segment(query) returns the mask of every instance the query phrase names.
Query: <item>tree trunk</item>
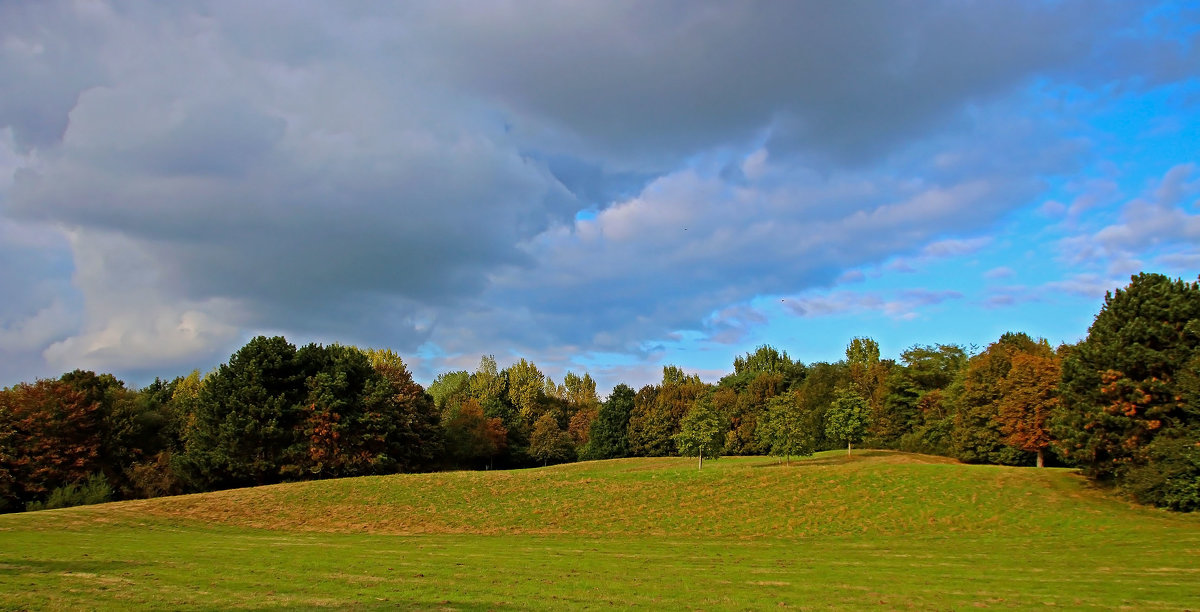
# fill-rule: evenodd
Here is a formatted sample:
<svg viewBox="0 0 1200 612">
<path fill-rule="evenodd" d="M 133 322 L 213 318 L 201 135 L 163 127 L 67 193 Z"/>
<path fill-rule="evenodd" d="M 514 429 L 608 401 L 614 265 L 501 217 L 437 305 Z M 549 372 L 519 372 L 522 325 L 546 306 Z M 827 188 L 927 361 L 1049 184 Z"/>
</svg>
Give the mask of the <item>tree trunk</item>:
<svg viewBox="0 0 1200 612">
<path fill-rule="evenodd" d="M 847 455 L 848 457 L 851 456 L 851 442 L 848 441 L 847 446 Z"/>
<path fill-rule="evenodd" d="M 1039 448 L 1037 451 L 1037 468 L 1044 468 L 1044 449 Z"/>
<path fill-rule="evenodd" d="M 703 460 L 703 454 L 702 450 L 698 453 L 699 457 L 698 466 L 698 470 L 702 470 Z"/>
</svg>

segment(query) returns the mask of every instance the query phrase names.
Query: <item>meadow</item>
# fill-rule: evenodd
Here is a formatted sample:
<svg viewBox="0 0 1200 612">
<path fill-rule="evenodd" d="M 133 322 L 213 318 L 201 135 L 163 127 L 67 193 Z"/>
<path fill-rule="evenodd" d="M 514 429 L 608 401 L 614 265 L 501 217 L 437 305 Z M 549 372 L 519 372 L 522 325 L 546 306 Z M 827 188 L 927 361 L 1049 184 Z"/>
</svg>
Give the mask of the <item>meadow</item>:
<svg viewBox="0 0 1200 612">
<path fill-rule="evenodd" d="M 317 481 L 0 516 L 0 609 L 150 609 L 385 608 L 466 610 L 515 609 L 765 609 L 919 608 L 1200 609 L 1200 517 L 1133 505 L 1093 487 L 1070 470 L 964 465 L 942 458 L 883 451 L 833 451 L 784 465 L 763 457 L 723 458 L 698 471 L 692 458 L 610 460 L 514 471 L 454 472 Z"/>
</svg>

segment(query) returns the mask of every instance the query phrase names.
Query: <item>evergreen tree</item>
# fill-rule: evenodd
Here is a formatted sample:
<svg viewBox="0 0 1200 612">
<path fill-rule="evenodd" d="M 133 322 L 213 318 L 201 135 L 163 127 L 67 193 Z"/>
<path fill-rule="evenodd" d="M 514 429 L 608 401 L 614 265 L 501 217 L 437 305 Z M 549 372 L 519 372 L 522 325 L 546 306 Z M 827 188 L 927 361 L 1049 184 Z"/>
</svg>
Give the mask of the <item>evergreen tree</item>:
<svg viewBox="0 0 1200 612">
<path fill-rule="evenodd" d="M 592 423 L 585 455 L 590 459 L 609 459 L 629 456 L 628 427 L 634 404 L 635 392 L 626 384 L 619 384 L 613 390 L 605 402 L 601 405 L 597 417 Z"/>
<path fill-rule="evenodd" d="M 1087 476 L 1115 483 L 1147 502 L 1182 509 L 1200 509 L 1200 446 L 1200 404 L 1194 387 L 1200 358 L 1200 283 L 1171 279 L 1163 275 L 1142 273 L 1131 278 L 1129 286 L 1108 294 L 1084 341 L 1070 350 L 1064 362 L 1061 390 L 1062 407 L 1055 417 L 1054 430 L 1062 451 L 1079 463 Z"/>
<path fill-rule="evenodd" d="M 206 378 L 198 396 L 192 422 L 186 433 L 185 455 L 182 463 L 193 486 L 203 490 L 278 482 L 282 477 L 280 468 L 305 450 L 300 425 L 305 417 L 302 407 L 306 395 L 305 382 L 307 375 L 294 346 L 281 337 L 268 338 L 260 336 L 253 339 L 231 356 L 230 360 Z"/>
</svg>

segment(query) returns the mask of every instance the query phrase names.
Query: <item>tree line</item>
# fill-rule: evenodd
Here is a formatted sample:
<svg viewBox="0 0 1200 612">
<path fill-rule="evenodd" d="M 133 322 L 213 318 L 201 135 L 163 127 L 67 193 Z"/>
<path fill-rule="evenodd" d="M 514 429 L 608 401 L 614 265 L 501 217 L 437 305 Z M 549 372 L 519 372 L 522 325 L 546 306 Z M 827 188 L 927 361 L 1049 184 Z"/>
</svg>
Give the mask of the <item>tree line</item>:
<svg viewBox="0 0 1200 612">
<path fill-rule="evenodd" d="M 949 344 L 911 346 L 895 360 L 881 358 L 878 344 L 868 337 L 853 338 L 840 362 L 806 364 L 769 345 L 734 359 L 732 372 L 711 385 L 675 366 L 664 367 L 661 382 L 636 389 L 620 383 L 602 400 L 590 375 L 567 372 L 560 384 L 524 358 L 501 370 L 493 356 L 484 356 L 474 371 L 443 372 L 426 389 L 414 381 L 402 359 L 392 351 L 339 345 L 296 347 L 281 337 L 255 337 L 209 374 L 195 373 L 133 389 L 111 375 L 77 371 L 0 390 L 0 510 L 13 511 L 311 479 L 433 470 L 525 467 L 578 460 L 686 455 L 702 460 L 727 455 L 775 455 L 785 461 L 821 450 L 864 446 L 945 455 L 970 463 L 1077 466 L 1090 478 L 1116 486 L 1142 502 L 1184 511 L 1200 508 L 1200 284 L 1144 272 L 1107 297 L 1084 341 L 1056 347 L 1022 333 L 1006 333 L 980 351 Z"/>
</svg>

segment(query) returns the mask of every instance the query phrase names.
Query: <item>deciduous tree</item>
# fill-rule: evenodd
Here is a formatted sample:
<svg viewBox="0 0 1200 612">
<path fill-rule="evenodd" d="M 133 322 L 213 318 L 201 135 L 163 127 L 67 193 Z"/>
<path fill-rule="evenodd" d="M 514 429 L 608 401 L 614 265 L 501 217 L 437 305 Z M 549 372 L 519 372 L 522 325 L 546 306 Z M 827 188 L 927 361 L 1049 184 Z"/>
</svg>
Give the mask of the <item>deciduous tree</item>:
<svg viewBox="0 0 1200 612">
<path fill-rule="evenodd" d="M 446 443 L 446 449 L 450 458 L 460 465 L 470 465 L 482 461 L 489 465 L 491 460 L 503 452 L 507 443 L 507 432 L 499 418 L 485 416 L 483 409 L 475 398 L 468 398 L 458 405 L 451 406 L 442 414 L 442 421 Z"/>
<path fill-rule="evenodd" d="M 551 413 L 547 412 L 541 415 L 535 424 L 530 435 L 530 455 L 546 465 L 550 462 L 559 462 L 568 460 L 571 456 L 572 447 L 569 435 L 561 429 L 557 421 Z"/>
<path fill-rule="evenodd" d="M 761 444 L 773 456 L 784 456 L 786 464 L 790 465 L 790 457 L 811 455 L 815 450 L 813 437 L 809 428 L 809 423 L 799 397 L 795 394 L 789 393 L 771 398 L 765 413 L 759 421 L 757 435 Z"/>
<path fill-rule="evenodd" d="M 104 422 L 100 403 L 64 380 L 42 380 L 31 383 L 21 383 L 0 392 L 0 433 L 6 432 L 7 448 L 0 446 L 0 472 L 9 473 L 8 504 L 17 508 L 29 502 L 43 499 L 54 489 L 83 481 L 101 470 L 101 450 Z"/>
<path fill-rule="evenodd" d="M 1049 417 L 1058 404 L 1058 386 L 1060 378 L 1060 363 L 1057 355 L 1042 355 L 1021 352 L 1013 355 L 1008 373 L 1001 383 L 1001 395 L 998 406 L 997 419 L 1004 434 L 1006 443 L 1019 449 L 1037 454 L 1037 467 L 1044 467 L 1044 453 L 1052 441 L 1049 429 Z"/>
<path fill-rule="evenodd" d="M 719 414 L 708 397 L 696 401 L 681 420 L 680 431 L 673 437 L 681 456 L 698 456 L 698 469 L 702 469 L 705 455 L 714 459 L 720 456 L 725 428 L 722 423 Z"/>
<path fill-rule="evenodd" d="M 870 414 L 866 400 L 856 391 L 852 389 L 842 389 L 836 393 L 836 398 L 825 414 L 825 427 L 826 435 L 831 439 L 846 442 L 848 457 L 851 453 L 852 444 L 861 441 L 868 431 Z"/>
</svg>

